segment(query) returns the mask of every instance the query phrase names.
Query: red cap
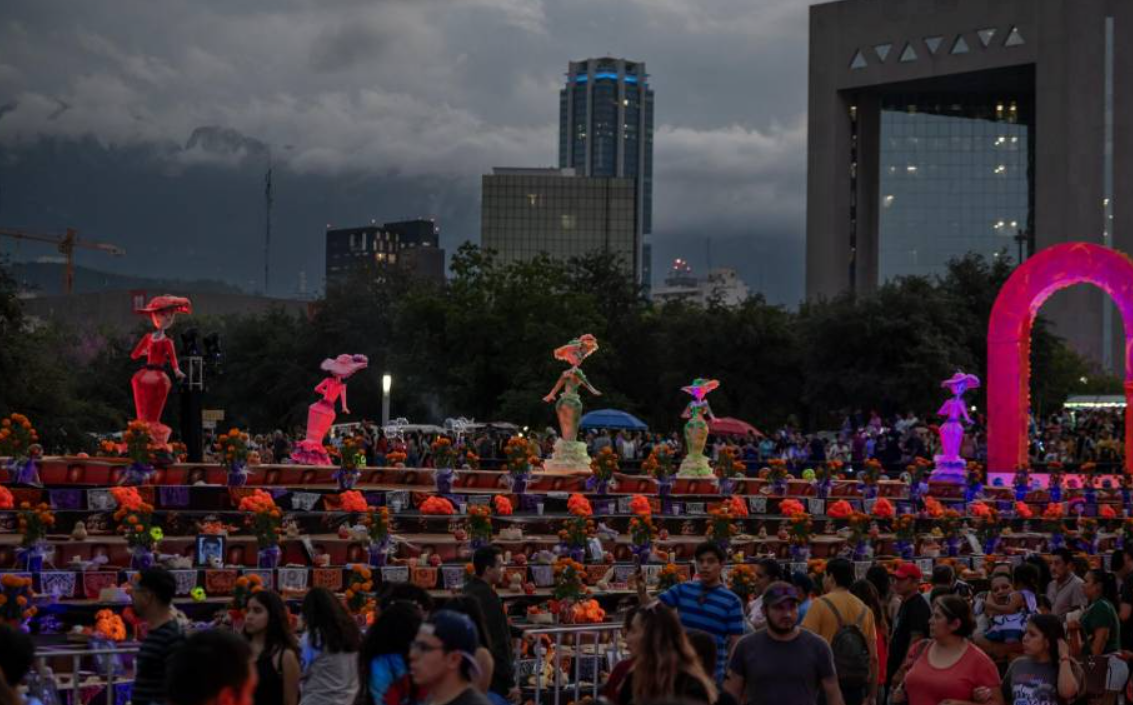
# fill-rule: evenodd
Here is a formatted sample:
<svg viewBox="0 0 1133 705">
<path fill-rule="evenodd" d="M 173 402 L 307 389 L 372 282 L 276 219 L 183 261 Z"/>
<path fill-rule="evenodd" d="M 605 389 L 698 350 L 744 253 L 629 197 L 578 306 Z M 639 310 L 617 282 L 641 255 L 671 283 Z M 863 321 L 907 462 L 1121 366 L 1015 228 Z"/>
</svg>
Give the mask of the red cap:
<svg viewBox="0 0 1133 705">
<path fill-rule="evenodd" d="M 903 563 L 894 571 L 894 576 L 899 579 L 912 578 L 919 581 L 923 579 L 923 574 L 919 567 L 912 563 Z"/>
</svg>

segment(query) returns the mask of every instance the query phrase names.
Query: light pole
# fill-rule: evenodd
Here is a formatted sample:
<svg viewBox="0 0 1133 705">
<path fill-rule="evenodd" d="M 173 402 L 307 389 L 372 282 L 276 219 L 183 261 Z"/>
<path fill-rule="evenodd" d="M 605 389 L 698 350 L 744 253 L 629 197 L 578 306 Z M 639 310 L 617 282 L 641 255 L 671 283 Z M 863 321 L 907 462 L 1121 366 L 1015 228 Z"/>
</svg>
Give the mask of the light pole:
<svg viewBox="0 0 1133 705">
<path fill-rule="evenodd" d="M 388 372 L 382 375 L 382 425 L 383 429 L 388 425 L 390 416 L 390 395 L 392 384 L 392 377 Z"/>
</svg>

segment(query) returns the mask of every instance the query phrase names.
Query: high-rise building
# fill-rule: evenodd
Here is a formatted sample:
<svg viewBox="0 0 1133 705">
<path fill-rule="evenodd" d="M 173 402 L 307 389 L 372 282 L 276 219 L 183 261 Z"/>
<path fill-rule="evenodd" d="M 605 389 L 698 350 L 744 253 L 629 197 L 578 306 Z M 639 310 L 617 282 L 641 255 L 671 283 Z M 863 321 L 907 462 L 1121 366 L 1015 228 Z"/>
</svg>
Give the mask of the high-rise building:
<svg viewBox="0 0 1133 705">
<path fill-rule="evenodd" d="M 829 296 L 845 291 L 868 292 L 895 276 L 942 274 L 948 260 L 970 252 L 1024 259 L 1038 249 L 1067 241 L 1092 241 L 1133 254 L 1133 215 L 1122 229 L 1120 205 L 1133 203 L 1133 119 L 1133 33 L 1133 4 L 1111 0 L 845 0 L 811 6 L 808 130 L 807 296 Z M 1123 362 L 1120 335 L 1113 335 L 1117 311 L 1096 290 L 1078 287 L 1056 294 L 1043 310 L 1077 349 L 1105 366 Z"/>
<path fill-rule="evenodd" d="M 630 178 L 636 180 L 637 231 L 634 246 L 633 270 L 636 278 L 648 287 L 649 281 L 644 275 L 652 269 L 645 260 L 645 244 L 652 230 L 651 223 L 653 156 L 654 97 L 644 63 L 606 57 L 570 62 L 565 86 L 560 93 L 559 168 L 572 169 L 580 176 L 593 177 Z"/>
<path fill-rule="evenodd" d="M 432 219 L 413 220 L 351 228 L 327 229 L 326 234 L 326 288 L 349 282 L 359 271 L 379 276 L 391 267 L 434 282 L 444 282 L 445 252 L 439 245 L 439 230 Z"/>
<path fill-rule="evenodd" d="M 542 253 L 560 260 L 600 252 L 617 258 L 630 273 L 637 260 L 636 183 L 634 179 L 577 176 L 569 169 L 495 168 L 493 174 L 482 176 L 481 241 L 483 248 L 494 250 L 502 263 L 529 260 Z"/>
</svg>

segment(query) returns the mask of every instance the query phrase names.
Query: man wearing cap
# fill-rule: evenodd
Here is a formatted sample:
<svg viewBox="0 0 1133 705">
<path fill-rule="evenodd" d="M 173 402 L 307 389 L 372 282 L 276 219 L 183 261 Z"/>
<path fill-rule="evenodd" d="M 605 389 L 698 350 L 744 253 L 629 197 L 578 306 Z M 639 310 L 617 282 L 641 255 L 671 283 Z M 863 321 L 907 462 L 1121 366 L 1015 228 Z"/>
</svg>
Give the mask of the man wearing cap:
<svg viewBox="0 0 1133 705">
<path fill-rule="evenodd" d="M 929 620 L 931 616 L 931 608 L 928 601 L 921 593 L 920 586 L 923 579 L 922 571 L 913 563 L 902 563 L 896 570 L 893 577 L 893 590 L 901 599 L 901 605 L 892 630 L 888 654 L 886 683 L 893 687 L 893 678 L 903 663 L 911 645 L 925 638 L 929 633 Z"/>
<path fill-rule="evenodd" d="M 819 702 L 820 693 L 824 697 L 826 705 L 843 705 L 831 648 L 821 637 L 798 626 L 798 608 L 800 600 L 796 587 L 780 581 L 770 584 L 763 594 L 763 609 L 767 628 L 745 636 L 738 643 L 729 660 L 725 689 L 736 701 L 752 705 L 777 705 L 788 703 L 795 705 L 811 705 Z"/>
<path fill-rule="evenodd" d="M 428 693 L 427 705 L 491 705 L 489 700 L 472 686 L 472 682 L 480 673 L 474 654 L 479 644 L 479 635 L 476 627 L 467 615 L 448 610 L 434 612 L 421 626 L 416 638 L 410 645 L 410 662 L 409 669 L 414 683 Z"/>
</svg>

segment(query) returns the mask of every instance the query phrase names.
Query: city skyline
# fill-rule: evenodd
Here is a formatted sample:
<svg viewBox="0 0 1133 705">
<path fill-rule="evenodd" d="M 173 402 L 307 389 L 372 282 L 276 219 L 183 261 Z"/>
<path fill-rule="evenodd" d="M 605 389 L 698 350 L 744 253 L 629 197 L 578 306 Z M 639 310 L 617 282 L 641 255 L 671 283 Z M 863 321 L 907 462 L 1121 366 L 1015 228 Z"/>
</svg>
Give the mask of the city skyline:
<svg viewBox="0 0 1133 705">
<path fill-rule="evenodd" d="M 290 294 L 301 272 L 318 288 L 324 229 L 426 217 L 436 218 L 445 250 L 479 239 L 479 178 L 496 165 L 554 166 L 557 161 L 558 96 L 568 62 L 586 56 L 617 55 L 647 62 L 656 89 L 666 96 L 655 135 L 654 262 L 682 256 L 702 268 L 709 238 L 715 262 L 730 261 L 753 286 L 762 278 L 771 300 L 794 304 L 802 294 L 807 6 L 788 0 L 751 4 L 729 0 L 705 9 L 692 2 L 561 3 L 514 0 L 474 0 L 458 4 L 428 0 L 420 3 L 347 3 L 326 11 L 301 2 L 228 4 L 175 2 L 158 9 L 140 2 L 117 5 L 16 2 L 0 27 L 7 52 L 0 66 L 0 167 L 0 224 L 48 232 L 75 226 L 81 235 L 118 244 L 129 253 L 118 261 L 83 253 L 79 264 L 114 271 L 221 278 L 253 291 L 263 286 L 264 176 L 270 155 L 273 168 L 272 294 Z M 26 260 L 55 254 L 52 249 L 2 242 L 0 252 Z M 55 21 L 66 8 L 67 24 Z"/>
</svg>

